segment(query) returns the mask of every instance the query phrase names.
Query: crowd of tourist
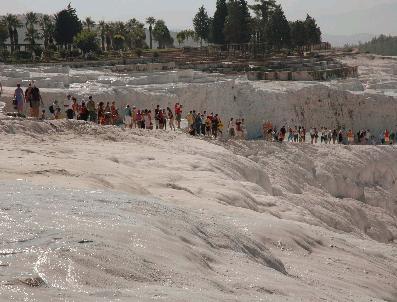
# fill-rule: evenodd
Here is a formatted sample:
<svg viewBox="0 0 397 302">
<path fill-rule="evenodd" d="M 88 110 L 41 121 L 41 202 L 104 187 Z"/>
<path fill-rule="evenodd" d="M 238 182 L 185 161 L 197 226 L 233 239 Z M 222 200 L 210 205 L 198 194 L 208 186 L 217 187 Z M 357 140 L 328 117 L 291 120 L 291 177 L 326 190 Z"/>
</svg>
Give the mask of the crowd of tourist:
<svg viewBox="0 0 397 302">
<path fill-rule="evenodd" d="M 277 127 L 273 127 L 271 122 L 268 121 L 263 124 L 262 132 L 263 130 L 263 138 L 268 141 L 279 142 L 285 142 L 283 141 L 298 143 L 303 143 L 309 140 L 311 144 L 315 144 L 319 143 L 324 144 L 340 144 L 349 145 L 354 144 L 367 145 L 384 144 L 382 145 L 397 144 L 397 130 L 394 132 L 387 129 L 378 135 L 373 135 L 369 129 L 362 129 L 355 134 L 352 129 L 338 128 L 330 129 L 326 127 L 316 128 L 317 127 L 310 128 L 308 133 L 306 128 L 302 126 L 289 127 L 283 126 L 278 131 Z"/>
<path fill-rule="evenodd" d="M 61 104 L 55 99 L 48 109 L 48 114 L 44 107 L 39 89 L 32 81 L 24 92 L 19 83 L 14 94 L 13 105 L 20 115 L 26 115 L 29 108 L 31 117 L 41 119 L 72 119 L 88 121 L 102 125 L 123 125 L 127 128 L 156 129 L 172 130 L 181 129 L 184 108 L 181 103 L 176 103 L 174 108 L 162 108 L 158 104 L 154 110 L 148 109 L 139 109 L 134 106 L 126 105 L 121 114 L 114 101 L 106 103 L 102 102 L 96 103 L 90 95 L 87 102 L 78 100 L 69 94 Z M 308 141 L 312 144 L 393 144 L 397 143 L 397 130 L 394 132 L 387 129 L 379 135 L 373 135 L 369 129 L 363 129 L 355 134 L 352 129 L 336 128 L 331 129 L 324 127 L 319 128 L 313 127 L 308 130 L 302 126 L 289 127 L 283 126 L 279 129 L 271 124 L 268 120 L 262 127 L 263 138 L 268 141 L 302 143 Z M 210 137 L 227 136 L 231 138 L 246 139 L 246 134 L 245 120 L 231 118 L 227 126 L 227 132 L 224 131 L 224 124 L 219 115 L 215 113 L 199 112 L 193 109 L 184 117 L 187 122 L 187 132 L 194 136 L 205 136 Z M 0 92 L 2 88 L 0 84 Z"/>
<path fill-rule="evenodd" d="M 68 95 L 62 103 L 55 100 L 48 108 L 48 112 L 44 107 L 40 92 L 34 83 L 30 83 L 27 89 L 24 92 L 19 83 L 15 91 L 13 102 L 14 107 L 20 115 L 28 115 L 28 108 L 30 117 L 38 119 L 73 119 L 86 121 L 96 123 L 100 125 L 123 125 L 127 128 L 156 129 L 168 129 L 172 130 L 181 129 L 181 124 L 183 116 L 183 105 L 177 102 L 174 107 L 161 108 L 158 104 L 153 111 L 150 109 L 139 109 L 134 106 L 126 105 L 120 114 L 115 102 L 95 102 L 92 96 L 88 96 L 88 101 L 80 101 L 72 95 Z M 187 122 L 187 129 L 190 134 L 194 136 L 205 136 L 217 138 L 220 135 L 224 135 L 224 125 L 219 115 L 212 112 L 207 114 L 207 111 L 199 112 L 192 110 L 184 117 Z M 245 137 L 244 132 L 245 132 L 244 119 L 235 120 L 231 119 L 228 126 L 228 134 L 232 137 Z M 42 109 L 40 113 L 40 106 Z"/>
</svg>

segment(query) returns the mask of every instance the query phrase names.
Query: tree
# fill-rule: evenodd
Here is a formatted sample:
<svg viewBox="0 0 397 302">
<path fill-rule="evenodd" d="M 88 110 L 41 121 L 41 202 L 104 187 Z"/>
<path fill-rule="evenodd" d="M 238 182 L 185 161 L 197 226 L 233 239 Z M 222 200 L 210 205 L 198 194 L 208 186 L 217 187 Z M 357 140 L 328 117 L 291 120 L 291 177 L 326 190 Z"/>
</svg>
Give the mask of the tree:
<svg viewBox="0 0 397 302">
<path fill-rule="evenodd" d="M 153 36 L 155 40 L 159 43 L 159 48 L 162 49 L 173 45 L 173 39 L 171 36 L 168 28 L 163 20 L 157 20 L 155 25 L 153 29 Z"/>
<path fill-rule="evenodd" d="M 144 24 L 133 18 L 126 23 L 127 32 L 126 39 L 128 45 L 130 49 L 135 49 L 142 48 L 146 45 L 145 41 L 146 39 L 146 35 L 145 31 Z"/>
<path fill-rule="evenodd" d="M 249 10 L 248 4 L 246 0 L 239 0 L 239 4 L 241 17 L 241 32 L 240 43 L 247 43 L 250 41 L 251 37 L 251 16 Z"/>
<path fill-rule="evenodd" d="M 105 51 L 106 35 L 106 22 L 104 21 L 100 21 L 99 24 L 99 32 L 101 39 L 101 47 L 102 51 Z"/>
<path fill-rule="evenodd" d="M 146 22 L 149 26 L 150 43 L 150 49 L 154 48 L 153 47 L 153 38 L 152 33 L 153 29 L 153 25 L 155 25 L 156 21 L 157 20 L 153 17 L 148 17 L 146 20 Z"/>
<path fill-rule="evenodd" d="M 230 0 L 228 4 L 228 14 L 225 21 L 225 26 L 224 30 L 225 36 L 225 41 L 228 43 L 239 43 L 240 41 L 241 30 L 240 27 L 240 13 L 239 6 L 237 0 Z"/>
<path fill-rule="evenodd" d="M 59 12 L 55 16 L 55 28 L 54 37 L 58 44 L 65 46 L 70 45 L 73 41 L 74 36 L 82 30 L 82 24 L 78 17 L 75 9 L 70 6 L 70 3 L 67 8 Z"/>
<path fill-rule="evenodd" d="M 194 40 L 196 42 L 198 42 L 198 38 L 195 31 L 190 29 L 186 29 L 188 30 L 185 30 L 178 32 L 177 36 L 176 36 L 179 46 L 184 43 L 184 42 L 190 38 Z"/>
<path fill-rule="evenodd" d="M 177 33 L 176 38 L 179 45 L 180 46 L 185 42 L 186 38 L 185 31 L 181 31 Z"/>
<path fill-rule="evenodd" d="M 36 13 L 32 12 L 27 12 L 25 16 L 26 20 L 25 25 L 27 27 L 31 26 L 35 26 L 38 22 L 38 17 Z"/>
<path fill-rule="evenodd" d="M 194 29 L 197 36 L 198 36 L 200 40 L 200 44 L 202 47 L 202 44 L 203 40 L 207 41 L 209 36 L 210 26 L 210 20 L 204 6 L 200 6 L 198 13 L 195 16 L 193 20 Z"/>
<path fill-rule="evenodd" d="M 14 27 L 13 32 L 13 40 L 15 45 L 15 49 L 18 49 L 19 51 L 19 37 L 17 27 Z"/>
<path fill-rule="evenodd" d="M 113 37 L 114 47 L 115 50 L 123 50 L 125 45 L 125 37 L 123 35 L 119 34 L 115 34 Z"/>
<path fill-rule="evenodd" d="M 40 36 L 38 30 L 37 31 L 36 26 L 38 23 L 38 17 L 36 13 L 32 12 L 28 12 L 25 17 L 26 17 L 25 28 L 26 26 L 26 34 L 25 41 L 29 42 L 29 44 L 34 45 L 36 44 L 36 40 L 40 39 Z"/>
<path fill-rule="evenodd" d="M 373 38 L 371 41 L 363 44 L 360 43 L 359 47 L 360 51 L 372 53 L 381 55 L 390 56 L 397 56 L 397 37 L 381 35 L 378 37 Z"/>
<path fill-rule="evenodd" d="M 322 36 L 321 30 L 317 25 L 316 20 L 309 15 L 307 15 L 305 22 L 306 35 L 307 39 L 307 44 L 317 44 L 321 43 L 321 34 Z"/>
<path fill-rule="evenodd" d="M 268 24 L 269 26 L 270 19 L 274 11 L 277 7 L 276 0 L 255 0 L 255 4 L 250 6 L 255 15 L 253 22 L 254 41 L 260 43 L 265 43 L 268 39 L 267 34 L 269 31 L 267 30 Z"/>
<path fill-rule="evenodd" d="M 7 26 L 2 22 L 0 22 L 0 45 L 5 43 L 5 41 L 9 38 L 9 34 Z"/>
<path fill-rule="evenodd" d="M 39 24 L 42 32 L 41 37 L 44 41 L 44 48 L 47 49 L 50 44 L 53 44 L 53 39 L 55 27 L 54 24 L 52 17 L 48 15 L 43 15 L 40 19 Z"/>
<path fill-rule="evenodd" d="M 87 29 L 80 32 L 75 36 L 74 41 L 75 46 L 78 48 L 85 54 L 89 52 L 95 52 L 99 50 L 99 41 L 97 37 L 97 34 L 93 31 Z"/>
<path fill-rule="evenodd" d="M 251 34 L 250 29 L 250 24 L 251 20 L 248 8 L 248 3 L 244 0 L 230 0 L 228 4 L 228 14 L 226 18 L 224 31 L 225 33 L 225 41 L 228 43 L 235 43 L 239 44 L 244 43 L 248 43 L 250 39 Z"/>
<path fill-rule="evenodd" d="M 289 23 L 286 18 L 282 9 L 279 5 L 273 12 L 268 23 L 267 28 L 267 36 L 271 45 L 277 49 L 284 47 L 288 47 L 290 44 L 290 27 Z"/>
<path fill-rule="evenodd" d="M 87 18 L 83 21 L 83 26 L 88 30 L 92 30 L 94 27 L 96 23 L 89 17 L 85 17 Z"/>
<path fill-rule="evenodd" d="M 110 24 L 112 25 L 114 34 L 116 34 L 125 35 L 127 28 L 126 24 L 120 21 L 115 22 Z"/>
<path fill-rule="evenodd" d="M 15 48 L 16 44 L 18 44 L 18 38 L 17 29 L 23 26 L 22 25 L 21 23 L 18 19 L 16 15 L 10 14 L 5 15 L 2 20 L 4 25 L 7 27 L 9 37 L 11 46 L 11 52 L 13 52 Z"/>
<path fill-rule="evenodd" d="M 225 44 L 225 36 L 224 31 L 226 18 L 228 13 L 228 9 L 227 7 L 226 0 L 217 0 L 216 6 L 216 10 L 213 17 L 211 24 L 210 35 L 210 41 L 215 44 Z"/>
<path fill-rule="evenodd" d="M 110 23 L 105 24 L 105 36 L 106 48 L 108 51 L 112 49 L 113 47 L 113 40 L 114 28 L 112 23 Z"/>
<path fill-rule="evenodd" d="M 25 34 L 26 35 L 25 40 L 27 42 L 32 45 L 34 45 L 36 44 L 36 40 L 40 39 L 40 36 L 38 30 L 33 27 L 28 27 Z"/>
<path fill-rule="evenodd" d="M 255 0 L 255 4 L 250 6 L 256 16 L 256 18 L 264 22 L 262 24 L 266 24 L 270 19 L 272 13 L 278 6 L 275 0 Z"/>
<path fill-rule="evenodd" d="M 295 47 L 299 47 L 303 46 L 307 44 L 307 39 L 305 22 L 298 20 L 290 23 L 291 33 L 291 41 L 293 46 Z"/>
</svg>

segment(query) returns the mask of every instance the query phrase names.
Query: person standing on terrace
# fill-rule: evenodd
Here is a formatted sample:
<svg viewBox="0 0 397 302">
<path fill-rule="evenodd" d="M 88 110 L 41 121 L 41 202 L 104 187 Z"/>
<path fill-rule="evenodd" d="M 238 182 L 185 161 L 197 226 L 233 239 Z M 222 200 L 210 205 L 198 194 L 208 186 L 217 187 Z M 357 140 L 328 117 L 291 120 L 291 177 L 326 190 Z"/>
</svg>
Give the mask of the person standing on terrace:
<svg viewBox="0 0 397 302">
<path fill-rule="evenodd" d="M 18 82 L 14 95 L 15 100 L 16 104 L 16 108 L 19 114 L 23 114 L 24 112 L 24 93 L 22 89 L 20 84 Z"/>
</svg>

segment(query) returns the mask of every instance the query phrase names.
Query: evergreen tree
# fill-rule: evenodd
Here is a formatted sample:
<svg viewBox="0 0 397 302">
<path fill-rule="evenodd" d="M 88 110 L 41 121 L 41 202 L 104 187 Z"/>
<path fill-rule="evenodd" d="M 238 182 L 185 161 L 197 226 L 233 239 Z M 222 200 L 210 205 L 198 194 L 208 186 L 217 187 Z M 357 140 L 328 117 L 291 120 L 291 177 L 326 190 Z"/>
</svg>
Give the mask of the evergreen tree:
<svg viewBox="0 0 397 302">
<path fill-rule="evenodd" d="M 253 31 L 254 37 L 256 42 L 261 43 L 268 41 L 267 33 L 269 32 L 267 29 L 272 14 L 277 7 L 276 0 L 255 0 L 255 4 L 250 6 L 255 15 L 253 22 Z"/>
<path fill-rule="evenodd" d="M 75 9 L 70 6 L 70 3 L 67 8 L 59 12 L 55 16 L 55 30 L 54 37 L 57 43 L 64 46 L 70 45 L 73 41 L 74 36 L 82 30 L 82 24 L 78 17 Z"/>
<path fill-rule="evenodd" d="M 277 49 L 284 47 L 288 47 L 290 44 L 290 27 L 289 23 L 286 18 L 282 9 L 281 6 L 277 6 L 273 13 L 272 13 L 267 26 L 267 36 L 271 45 Z"/>
<path fill-rule="evenodd" d="M 248 4 L 246 0 L 239 0 L 239 4 L 241 17 L 241 30 L 240 43 L 247 43 L 250 41 L 251 37 L 251 16 L 249 10 Z"/>
<path fill-rule="evenodd" d="M 397 37 L 381 35 L 378 37 L 376 37 L 367 43 L 361 44 L 359 46 L 360 51 L 371 53 L 388 56 L 397 56 Z"/>
<path fill-rule="evenodd" d="M 228 13 L 228 9 L 227 7 L 226 0 L 217 0 L 216 9 L 211 23 L 210 38 L 212 43 L 217 44 L 221 44 L 221 45 L 225 43 L 225 36 L 224 31 L 226 18 Z"/>
<path fill-rule="evenodd" d="M 195 16 L 193 20 L 194 29 L 197 36 L 200 40 L 200 44 L 202 47 L 202 44 L 203 40 L 208 41 L 210 28 L 210 20 L 204 6 L 200 6 L 198 13 Z"/>
<path fill-rule="evenodd" d="M 171 36 L 168 28 L 163 20 L 157 20 L 155 25 L 153 29 L 153 35 L 154 39 L 158 42 L 159 46 L 160 49 L 172 46 L 173 42 L 173 38 Z"/>
<path fill-rule="evenodd" d="M 308 15 L 307 16 L 305 22 L 306 35 L 307 39 L 307 44 L 317 44 L 321 43 L 321 36 L 322 34 L 320 28 L 318 27 L 316 22 L 315 19 Z"/>
<path fill-rule="evenodd" d="M 299 21 L 292 22 L 290 23 L 291 33 L 291 42 L 294 47 L 298 47 L 303 46 L 307 44 L 307 36 L 305 22 L 298 20 Z"/>
<path fill-rule="evenodd" d="M 225 21 L 224 34 L 225 32 L 225 41 L 228 43 L 238 43 L 240 42 L 241 30 L 241 16 L 240 12 L 239 3 L 235 0 L 230 0 L 227 5 L 228 9 L 228 14 Z"/>
<path fill-rule="evenodd" d="M 134 18 L 133 18 L 126 23 L 127 30 L 127 34 L 126 37 L 127 43 L 130 49 L 140 49 L 145 47 L 146 45 L 146 34 L 144 26 L 145 25 Z"/>
<path fill-rule="evenodd" d="M 225 27 L 224 31 L 225 35 L 225 41 L 228 43 L 235 43 L 239 44 L 244 43 L 248 43 L 250 39 L 251 34 L 250 29 L 250 20 L 251 22 L 248 6 L 246 0 L 230 0 L 228 3 L 228 14 L 225 21 Z"/>
</svg>

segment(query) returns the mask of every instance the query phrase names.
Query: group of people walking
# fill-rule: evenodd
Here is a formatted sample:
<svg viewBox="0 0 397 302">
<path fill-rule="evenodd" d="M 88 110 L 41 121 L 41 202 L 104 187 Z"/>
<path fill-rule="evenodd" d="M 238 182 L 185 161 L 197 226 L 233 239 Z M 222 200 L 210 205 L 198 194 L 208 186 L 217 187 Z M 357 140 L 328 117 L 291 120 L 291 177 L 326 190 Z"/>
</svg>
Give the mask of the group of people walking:
<svg viewBox="0 0 397 302">
<path fill-rule="evenodd" d="M 43 106 L 42 98 L 40 92 L 39 88 L 33 83 L 29 83 L 28 87 L 24 92 L 19 82 L 16 89 L 14 93 L 13 103 L 14 107 L 18 112 L 19 114 L 23 115 L 27 115 L 29 109 L 31 116 L 35 118 L 39 118 L 40 114 L 40 106 Z"/>
<path fill-rule="evenodd" d="M 96 103 L 90 95 L 86 103 L 85 101 L 78 102 L 76 97 L 68 95 L 61 105 L 56 99 L 48 108 L 50 116 L 47 116 L 39 89 L 32 81 L 24 91 L 18 83 L 14 93 L 13 104 L 18 114 L 27 116 L 29 111 L 30 117 L 45 119 L 60 119 L 64 118 L 88 121 L 104 125 L 120 125 L 124 124 L 126 128 L 156 129 L 173 130 L 180 129 L 183 113 L 183 105 L 177 102 L 172 110 L 169 106 L 164 109 L 157 105 L 155 109 L 138 109 L 134 106 L 126 105 L 122 114 L 120 114 L 115 102 L 102 102 Z M 355 134 L 352 129 L 336 128 L 330 129 L 326 127 L 306 129 L 302 126 L 288 127 L 284 126 L 277 130 L 270 121 L 266 121 L 262 127 L 263 138 L 268 141 L 304 143 L 308 139 L 312 145 L 319 143 L 328 144 L 397 144 L 397 130 L 394 132 L 387 129 L 377 136 L 372 135 L 370 129 L 362 129 Z M 207 111 L 199 112 L 192 110 L 185 116 L 188 133 L 194 136 L 200 136 L 217 137 L 224 134 L 224 125 L 219 115 L 212 112 L 207 115 Z M 230 118 L 225 135 L 231 138 L 246 139 L 246 131 L 245 120 Z M 0 92 L 2 88 L 0 83 Z"/>
<path fill-rule="evenodd" d="M 124 112 L 124 123 L 126 128 L 157 129 L 167 129 L 167 123 L 170 130 L 176 130 L 176 128 L 181 129 L 182 111 L 182 105 L 176 103 L 174 108 L 174 112 L 169 106 L 165 109 L 160 108 L 160 105 L 157 105 L 155 109 L 153 115 L 152 110 L 148 109 L 144 109 L 140 110 L 134 106 L 126 105 Z M 154 119 L 154 125 L 153 122 L 153 117 Z"/>
<path fill-rule="evenodd" d="M 263 130 L 263 137 L 266 141 L 281 142 L 288 141 L 286 142 L 303 143 L 308 139 L 312 145 L 317 143 L 326 144 L 343 144 L 347 145 L 358 144 L 364 145 L 381 144 L 397 144 L 397 132 L 392 132 L 387 129 L 377 136 L 373 135 L 369 129 L 362 129 L 355 134 L 352 129 L 336 128 L 330 129 L 326 127 L 317 128 L 315 127 L 310 128 L 308 134 L 305 127 L 301 126 L 290 127 L 282 126 L 279 130 L 273 126 L 271 122 L 268 121 L 263 124 L 262 132 Z"/>
<path fill-rule="evenodd" d="M 88 121 L 100 124 L 101 125 L 114 125 L 118 124 L 120 119 L 118 110 L 114 101 L 112 103 L 108 102 L 106 104 L 103 102 L 99 102 L 97 105 L 92 96 L 89 97 L 87 102 L 83 101 L 80 104 L 75 96 L 68 95 L 65 101 L 61 104 L 56 100 L 49 106 L 49 110 L 52 119 L 60 119 L 64 118 Z M 42 113 L 45 114 L 45 109 Z"/>
<path fill-rule="evenodd" d="M 153 111 L 150 109 L 138 109 L 134 106 L 126 105 L 121 115 L 115 102 L 102 102 L 96 103 L 91 95 L 88 100 L 79 102 L 75 96 L 67 95 L 66 99 L 62 102 L 54 100 L 48 108 L 48 115 L 43 104 L 39 89 L 31 82 L 28 87 L 24 92 L 19 83 L 14 94 L 13 104 L 18 113 L 23 116 L 27 116 L 27 107 L 30 107 L 30 117 L 40 119 L 73 119 L 87 121 L 96 123 L 100 125 L 120 125 L 124 124 L 126 128 L 157 129 L 168 129 L 173 130 L 180 129 L 183 115 L 183 105 L 177 102 L 172 110 L 169 106 L 165 110 L 158 105 Z M 207 114 L 207 112 L 199 113 L 194 110 L 188 113 L 185 117 L 188 124 L 187 126 L 188 133 L 194 136 L 198 136 L 202 135 L 216 138 L 223 133 L 224 125 L 219 115 L 213 113 Z M 236 121 L 232 118 L 229 124 L 228 132 L 231 137 L 243 137 L 244 127 L 244 119 Z M 41 114 L 40 107 L 42 108 Z"/>
</svg>

